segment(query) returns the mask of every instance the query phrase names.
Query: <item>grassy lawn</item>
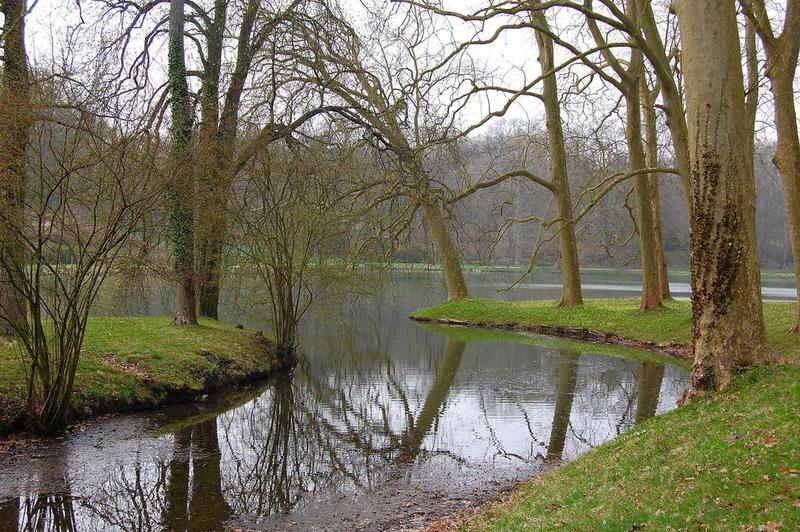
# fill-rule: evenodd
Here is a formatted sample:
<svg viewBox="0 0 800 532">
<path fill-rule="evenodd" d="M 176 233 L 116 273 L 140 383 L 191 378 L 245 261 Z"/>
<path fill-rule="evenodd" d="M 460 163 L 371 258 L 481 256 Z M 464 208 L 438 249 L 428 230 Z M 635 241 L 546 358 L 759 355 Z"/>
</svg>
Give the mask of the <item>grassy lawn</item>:
<svg viewBox="0 0 800 532">
<path fill-rule="evenodd" d="M 207 388 L 240 381 L 269 371 L 274 363 L 265 341 L 251 332 L 242 330 L 211 320 L 202 320 L 198 326 L 171 327 L 171 316 L 159 317 L 109 318 L 90 318 L 81 359 L 78 366 L 73 404 L 74 417 L 87 417 L 93 414 L 124 410 L 157 404 L 172 396 L 202 391 Z M 0 344 L 0 436 L 19 423 L 24 411 L 22 404 L 25 378 L 19 347 L 7 340 Z"/>
<path fill-rule="evenodd" d="M 616 333 L 633 339 L 691 344 L 691 304 L 687 301 L 669 301 L 659 311 L 644 313 L 639 311 L 639 299 L 592 299 L 577 307 L 569 308 L 558 307 L 551 301 L 530 301 L 508 302 L 495 300 L 466 298 L 417 311 L 412 316 L 435 319 L 443 318 L 474 321 L 492 325 L 555 325 L 584 328 Z M 793 361 L 800 361 L 800 337 L 787 333 L 794 319 L 794 303 L 768 302 L 763 305 L 769 338 L 778 352 Z"/>
<path fill-rule="evenodd" d="M 521 485 L 505 498 L 435 524 L 434 529 L 545 530 L 560 528 L 572 530 L 704 529 L 719 530 L 800 530 L 800 336 L 787 334 L 793 318 L 794 306 L 789 303 L 765 303 L 764 308 L 769 337 L 788 363 L 756 368 L 735 377 L 731 385 L 715 396 L 695 400 L 687 406 L 637 425 L 631 432 L 593 450 L 573 462 Z M 465 299 L 418 311 L 414 316 L 465 320 L 490 325 L 557 325 L 613 332 L 635 339 L 684 343 L 691 342 L 689 302 L 670 302 L 661 311 L 644 314 L 638 310 L 638 300 L 590 300 L 577 309 L 557 308 L 553 302 L 534 301 L 513 303 L 478 299 Z"/>
</svg>

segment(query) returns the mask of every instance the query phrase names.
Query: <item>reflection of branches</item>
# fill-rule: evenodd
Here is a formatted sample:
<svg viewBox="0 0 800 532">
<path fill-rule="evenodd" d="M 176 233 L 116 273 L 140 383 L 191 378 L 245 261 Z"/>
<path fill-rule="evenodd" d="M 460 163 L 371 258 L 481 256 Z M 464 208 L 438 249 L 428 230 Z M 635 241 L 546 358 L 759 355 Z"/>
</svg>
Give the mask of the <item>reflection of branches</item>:
<svg viewBox="0 0 800 532">
<path fill-rule="evenodd" d="M 167 466 L 162 463 L 155 464 L 155 471 L 149 471 L 137 460 L 133 467 L 132 479 L 124 467 L 116 468 L 113 475 L 109 477 L 92 497 L 92 505 L 86 505 L 91 512 L 100 518 L 105 527 L 114 526 L 124 530 L 150 530 L 164 510 L 164 490 L 167 474 Z"/>
<path fill-rule="evenodd" d="M 25 498 L 21 505 L 21 516 L 22 520 L 19 524 L 19 531 L 39 531 L 43 530 L 72 531 L 77 530 L 76 519 L 73 503 L 74 499 L 70 494 L 43 494 Z"/>
</svg>

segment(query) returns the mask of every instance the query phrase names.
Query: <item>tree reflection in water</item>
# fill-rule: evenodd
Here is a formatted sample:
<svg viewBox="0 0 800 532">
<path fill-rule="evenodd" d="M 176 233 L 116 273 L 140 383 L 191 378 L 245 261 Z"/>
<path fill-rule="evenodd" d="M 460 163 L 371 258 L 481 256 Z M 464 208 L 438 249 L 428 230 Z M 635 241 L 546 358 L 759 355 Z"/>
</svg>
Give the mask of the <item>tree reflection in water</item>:
<svg viewBox="0 0 800 532">
<path fill-rule="evenodd" d="M 164 528 L 183 530 L 221 530 L 230 515 L 230 508 L 222 494 L 220 460 L 221 456 L 219 447 L 217 429 L 217 419 L 213 418 L 180 430 L 174 435 L 174 452 L 168 466 L 168 477 L 161 523 Z"/>
<path fill-rule="evenodd" d="M 468 350 L 467 339 L 458 329 L 445 335 L 424 333 L 412 360 L 399 360 L 386 335 L 359 335 L 343 330 L 292 374 L 273 379 L 266 388 L 246 392 L 230 392 L 222 404 L 198 403 L 170 419 L 162 420 L 156 433 L 137 438 L 135 449 L 103 469 L 80 488 L 80 505 L 70 495 L 45 495 L 0 503 L 0 527 L 12 522 L 36 530 L 70 530 L 79 518 L 83 530 L 125 529 L 223 530 L 232 518 L 262 518 L 290 512 L 303 504 L 380 487 L 419 468 L 466 470 L 474 464 L 487 464 L 499 456 L 520 463 L 541 464 L 543 459 L 566 459 L 614 436 L 615 432 L 655 414 L 665 374 L 664 367 L 648 363 L 511 343 L 480 344 L 479 348 Z"/>
<path fill-rule="evenodd" d="M 8 499 L 0 502 L 0 530 L 17 530 L 27 532 L 70 532 L 78 530 L 76 514 L 74 504 L 75 500 L 70 492 L 69 484 L 65 474 L 66 466 L 62 459 L 48 465 L 56 468 L 56 474 L 64 480 L 62 490 L 56 493 L 45 493 Z"/>
<path fill-rule="evenodd" d="M 577 380 L 577 364 L 578 354 L 560 348 L 555 408 L 547 453 L 547 459 L 562 459 L 570 418 Z"/>
</svg>

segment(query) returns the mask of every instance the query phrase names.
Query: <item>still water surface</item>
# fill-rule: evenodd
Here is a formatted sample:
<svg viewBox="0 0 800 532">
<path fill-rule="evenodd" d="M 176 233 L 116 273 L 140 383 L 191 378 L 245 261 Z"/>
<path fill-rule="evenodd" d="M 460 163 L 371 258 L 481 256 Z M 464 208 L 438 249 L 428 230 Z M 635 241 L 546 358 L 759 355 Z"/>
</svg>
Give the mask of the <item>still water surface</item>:
<svg viewBox="0 0 800 532">
<path fill-rule="evenodd" d="M 414 309 L 441 301 L 443 294 L 436 274 L 396 274 L 382 284 L 376 294 L 315 311 L 302 324 L 303 360 L 293 373 L 250 388 L 220 393 L 195 403 L 101 421 L 65 438 L 0 455 L 0 529 L 113 530 L 214 530 L 235 527 L 258 529 L 376 529 L 418 525 L 575 457 L 633 427 L 636 422 L 671 409 L 687 384 L 687 371 L 682 367 L 594 353 L 591 344 L 563 344 L 542 338 L 417 324 L 405 318 Z M 526 285 L 514 292 L 495 292 L 505 278 L 495 275 L 470 275 L 470 286 L 476 295 L 510 298 L 555 297 L 549 290 Z M 258 310 L 230 304 L 223 319 L 255 328 L 264 327 Z M 148 313 L 160 313 L 170 302 L 154 290 L 149 297 L 129 306 Z M 604 287 L 601 296 L 624 296 L 630 293 Z M 609 286 L 620 280 L 594 283 Z"/>
</svg>

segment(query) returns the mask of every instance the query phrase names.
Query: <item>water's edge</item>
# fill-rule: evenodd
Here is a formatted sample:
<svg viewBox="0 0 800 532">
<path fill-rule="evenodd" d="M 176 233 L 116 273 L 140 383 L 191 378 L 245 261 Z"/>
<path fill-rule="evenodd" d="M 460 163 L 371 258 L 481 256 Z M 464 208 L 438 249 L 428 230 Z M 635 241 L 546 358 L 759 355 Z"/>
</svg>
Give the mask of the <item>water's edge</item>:
<svg viewBox="0 0 800 532">
<path fill-rule="evenodd" d="M 617 333 L 585 328 L 551 325 L 522 324 L 517 322 L 496 323 L 481 321 L 444 318 L 434 318 L 412 315 L 407 316 L 413 321 L 432 323 L 448 326 L 468 327 L 530 333 L 560 338 L 565 338 L 592 343 L 626 346 L 658 353 L 685 360 L 691 360 L 693 356 L 693 347 L 690 345 L 672 342 L 658 342 L 637 339 L 621 335 Z"/>
</svg>

